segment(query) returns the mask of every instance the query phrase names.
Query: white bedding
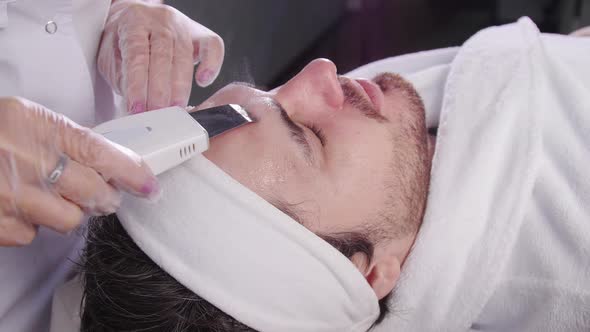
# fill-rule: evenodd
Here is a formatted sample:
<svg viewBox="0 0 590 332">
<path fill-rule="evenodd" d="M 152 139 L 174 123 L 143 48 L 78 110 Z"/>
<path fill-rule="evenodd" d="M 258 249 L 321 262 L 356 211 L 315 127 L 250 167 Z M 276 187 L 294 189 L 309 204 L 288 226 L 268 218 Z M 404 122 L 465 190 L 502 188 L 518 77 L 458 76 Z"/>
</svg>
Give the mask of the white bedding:
<svg viewBox="0 0 590 332">
<path fill-rule="evenodd" d="M 406 72 L 426 100 L 428 123 L 439 127 L 426 215 L 416 243 L 402 271 L 401 280 L 396 290 L 393 314 L 374 331 L 590 331 L 590 137 L 590 39 L 541 34 L 529 19 L 525 18 L 514 24 L 482 30 L 448 58 L 440 56 L 428 67 Z M 381 71 L 404 71 L 396 58 L 353 71 L 355 75 L 368 76 Z M 433 74 L 439 86 L 429 86 L 430 80 L 412 79 Z M 440 68 L 449 68 L 448 77 Z"/>
</svg>

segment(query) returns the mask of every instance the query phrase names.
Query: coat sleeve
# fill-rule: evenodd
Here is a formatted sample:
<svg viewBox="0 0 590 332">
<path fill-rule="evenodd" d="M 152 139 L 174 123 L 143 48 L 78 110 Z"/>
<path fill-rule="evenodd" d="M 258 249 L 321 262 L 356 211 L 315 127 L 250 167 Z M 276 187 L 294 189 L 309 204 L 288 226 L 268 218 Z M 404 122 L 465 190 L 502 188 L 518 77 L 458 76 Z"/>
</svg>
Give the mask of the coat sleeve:
<svg viewBox="0 0 590 332">
<path fill-rule="evenodd" d="M 84 244 L 84 238 L 80 231 L 76 231 L 67 236 L 62 235 L 42 227 L 39 231 L 37 236 L 31 244 L 25 247 L 15 248 L 0 247 L 0 331 L 32 331 L 41 332 L 48 331 L 50 323 L 50 315 L 52 299 L 55 289 L 72 277 L 75 270 L 75 263 Z"/>
</svg>

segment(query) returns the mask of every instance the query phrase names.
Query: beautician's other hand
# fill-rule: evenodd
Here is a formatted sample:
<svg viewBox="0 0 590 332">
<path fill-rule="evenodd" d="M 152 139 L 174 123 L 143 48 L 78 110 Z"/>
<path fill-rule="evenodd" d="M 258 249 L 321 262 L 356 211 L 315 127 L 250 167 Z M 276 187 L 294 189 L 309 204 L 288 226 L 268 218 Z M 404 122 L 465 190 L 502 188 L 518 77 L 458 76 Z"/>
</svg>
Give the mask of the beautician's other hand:
<svg viewBox="0 0 590 332">
<path fill-rule="evenodd" d="M 120 0 L 112 4 L 103 34 L 98 56 L 98 69 L 118 94 L 124 97 L 128 112 L 137 113 L 173 105 L 186 106 L 192 85 L 192 75 L 194 64 L 199 63 L 195 76 L 196 83 L 202 86 L 208 86 L 217 76 L 223 63 L 224 53 L 224 44 L 222 38 L 212 31 L 192 20 L 172 7 L 160 4 L 150 4 L 135 0 Z"/>
<path fill-rule="evenodd" d="M 586 27 L 581 28 L 569 34 L 572 36 L 583 37 L 590 37 L 590 26 L 586 26 Z"/>
<path fill-rule="evenodd" d="M 78 125 L 64 116 L 53 112 L 42 106 L 22 98 L 4 96 L 0 101 L 0 246 L 16 246 L 29 244 L 35 236 L 38 226 L 45 226 L 64 233 L 72 230 L 80 224 L 84 214 L 101 215 L 112 213 L 119 206 L 121 197 L 119 189 L 144 197 L 153 197 L 160 193 L 157 180 L 140 157 L 129 150 L 114 144 L 88 129 Z"/>
</svg>

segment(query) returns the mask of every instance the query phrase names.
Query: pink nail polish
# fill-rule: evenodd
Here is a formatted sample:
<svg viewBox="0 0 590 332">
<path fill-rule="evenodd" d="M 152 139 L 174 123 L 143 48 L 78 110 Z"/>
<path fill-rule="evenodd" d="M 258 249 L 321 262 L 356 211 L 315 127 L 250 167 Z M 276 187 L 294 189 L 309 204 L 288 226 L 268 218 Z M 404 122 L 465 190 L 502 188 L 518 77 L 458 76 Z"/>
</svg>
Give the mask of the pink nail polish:
<svg viewBox="0 0 590 332">
<path fill-rule="evenodd" d="M 159 190 L 159 186 L 158 182 L 156 178 L 152 178 L 146 182 L 142 187 L 141 189 L 141 193 L 147 196 L 151 195 L 154 192 Z"/>
<path fill-rule="evenodd" d="M 143 194 L 145 198 L 152 202 L 157 202 L 160 198 L 162 195 L 162 190 L 156 178 L 152 178 L 146 183 L 144 185 L 141 189 L 141 193 Z"/>
<path fill-rule="evenodd" d="M 198 76 L 198 82 L 202 85 L 206 85 L 210 83 L 213 77 L 213 71 L 209 69 L 205 69 L 205 70 L 201 72 Z"/>
<path fill-rule="evenodd" d="M 132 106 L 130 112 L 132 114 L 136 114 L 145 112 L 146 108 L 145 104 L 141 102 L 135 102 Z"/>
</svg>

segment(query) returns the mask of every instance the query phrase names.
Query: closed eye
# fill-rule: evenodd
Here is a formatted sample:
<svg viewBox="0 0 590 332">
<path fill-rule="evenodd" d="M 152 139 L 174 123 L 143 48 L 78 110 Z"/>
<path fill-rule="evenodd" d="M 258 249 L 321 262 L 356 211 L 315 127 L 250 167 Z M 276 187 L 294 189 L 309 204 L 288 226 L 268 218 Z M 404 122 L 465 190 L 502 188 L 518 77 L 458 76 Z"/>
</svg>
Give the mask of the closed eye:
<svg viewBox="0 0 590 332">
<path fill-rule="evenodd" d="M 270 99 L 272 106 L 279 111 L 281 119 L 283 123 L 289 130 L 291 136 L 298 145 L 303 149 L 305 157 L 310 163 L 314 163 L 314 158 L 312 150 L 303 128 L 299 126 L 294 122 L 291 119 L 288 114 L 280 104 L 274 99 Z"/>
<path fill-rule="evenodd" d="M 316 126 L 312 124 L 308 125 L 305 126 L 310 129 L 316 136 L 319 140 L 322 146 L 325 146 L 326 144 L 326 140 L 325 136 L 321 130 Z"/>
</svg>

